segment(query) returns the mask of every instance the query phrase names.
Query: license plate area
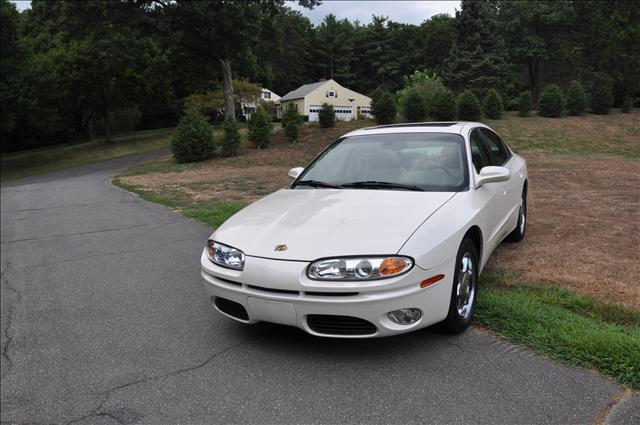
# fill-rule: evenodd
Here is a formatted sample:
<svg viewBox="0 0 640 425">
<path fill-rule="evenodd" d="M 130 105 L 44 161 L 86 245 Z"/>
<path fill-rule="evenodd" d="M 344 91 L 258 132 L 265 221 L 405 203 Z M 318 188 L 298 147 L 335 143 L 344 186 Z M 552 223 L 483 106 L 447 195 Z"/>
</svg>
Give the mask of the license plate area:
<svg viewBox="0 0 640 425">
<path fill-rule="evenodd" d="M 290 303 L 266 300 L 250 297 L 248 299 L 248 305 L 250 310 L 249 314 L 252 320 L 256 320 L 269 322 L 293 326 L 297 326 L 297 318 L 294 306 Z"/>
</svg>

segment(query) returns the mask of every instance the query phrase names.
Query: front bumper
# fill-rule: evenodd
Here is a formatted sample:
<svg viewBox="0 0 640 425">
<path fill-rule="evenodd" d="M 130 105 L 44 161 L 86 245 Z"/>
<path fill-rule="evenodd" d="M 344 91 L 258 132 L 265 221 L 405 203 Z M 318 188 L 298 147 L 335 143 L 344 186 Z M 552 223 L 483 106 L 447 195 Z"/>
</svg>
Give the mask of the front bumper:
<svg viewBox="0 0 640 425">
<path fill-rule="evenodd" d="M 299 327 L 308 333 L 319 336 L 360 338 L 386 336 L 412 331 L 441 321 L 446 317 L 450 300 L 455 261 L 452 259 L 437 267 L 427 270 L 414 266 L 410 272 L 395 278 L 363 282 L 325 282 L 311 280 L 305 275 L 309 262 L 278 260 L 246 256 L 244 271 L 231 270 L 213 264 L 203 251 L 201 258 L 201 272 L 210 299 L 218 311 L 237 321 L 248 323 L 263 321 Z M 310 327 L 307 318 L 311 315 L 347 316 L 364 320 L 375 326 L 375 331 L 361 335 L 355 334 L 347 335 L 315 330 Z M 420 308 L 423 317 L 411 325 L 399 325 L 389 319 L 387 313 L 402 308 Z M 216 305 L 216 298 L 239 303 L 246 311 L 247 317 L 241 318 Z M 446 275 L 444 279 L 426 288 L 420 288 L 420 282 L 438 274 Z"/>
</svg>

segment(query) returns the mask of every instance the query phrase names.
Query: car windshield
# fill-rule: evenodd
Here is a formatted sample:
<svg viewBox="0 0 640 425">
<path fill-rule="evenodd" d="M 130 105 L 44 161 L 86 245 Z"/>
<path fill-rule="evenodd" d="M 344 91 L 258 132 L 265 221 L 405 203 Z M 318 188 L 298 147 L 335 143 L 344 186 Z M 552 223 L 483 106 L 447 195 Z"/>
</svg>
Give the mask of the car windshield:
<svg viewBox="0 0 640 425">
<path fill-rule="evenodd" d="M 468 187 L 468 175 L 464 145 L 464 140 L 460 135 L 448 133 L 403 133 L 399 134 L 382 134 L 354 136 L 338 140 L 319 155 L 304 171 L 295 182 L 293 187 L 387 189 L 392 190 L 461 191 Z"/>
</svg>

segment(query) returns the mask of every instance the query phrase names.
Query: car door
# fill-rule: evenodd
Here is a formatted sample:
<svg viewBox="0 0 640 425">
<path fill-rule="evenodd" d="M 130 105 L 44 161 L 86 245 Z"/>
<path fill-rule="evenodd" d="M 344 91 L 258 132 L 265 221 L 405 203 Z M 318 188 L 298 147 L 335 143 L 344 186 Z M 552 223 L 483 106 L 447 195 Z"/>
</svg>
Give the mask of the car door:
<svg viewBox="0 0 640 425">
<path fill-rule="evenodd" d="M 500 241 L 498 233 L 501 228 L 504 216 L 500 213 L 504 207 L 503 183 L 488 183 L 474 190 L 473 194 L 474 200 L 474 205 L 478 210 L 478 214 L 477 219 L 480 224 L 485 237 L 485 244 L 486 248 L 483 257 L 487 258 Z M 473 166 L 474 182 L 478 180 L 481 169 L 488 166 L 494 165 L 494 160 L 480 131 L 482 128 L 476 128 L 470 131 L 469 140 Z"/>
<path fill-rule="evenodd" d="M 492 159 L 493 165 L 505 167 L 510 170 L 511 178 L 507 181 L 499 183 L 502 191 L 502 197 L 499 204 L 500 208 L 501 223 L 496 237 L 500 240 L 504 237 L 516 226 L 517 222 L 521 191 L 520 180 L 514 177 L 520 171 L 516 169 L 515 161 L 512 161 L 513 155 L 497 134 L 488 128 L 481 128 L 480 131 L 486 147 Z"/>
</svg>

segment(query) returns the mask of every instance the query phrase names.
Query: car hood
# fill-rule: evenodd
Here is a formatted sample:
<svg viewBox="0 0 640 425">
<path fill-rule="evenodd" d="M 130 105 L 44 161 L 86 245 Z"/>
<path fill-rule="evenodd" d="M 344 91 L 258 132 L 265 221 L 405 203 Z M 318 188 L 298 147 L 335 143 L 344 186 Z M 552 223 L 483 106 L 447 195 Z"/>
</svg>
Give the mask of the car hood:
<svg viewBox="0 0 640 425">
<path fill-rule="evenodd" d="M 246 255 L 287 260 L 311 261 L 322 257 L 356 255 L 395 254 L 417 228 L 432 214 L 456 194 L 449 192 L 427 192 L 388 190 L 282 189 L 248 206 L 226 221 L 214 234 L 214 240 L 242 250 Z M 277 245 L 286 245 L 286 250 L 275 250 Z"/>
</svg>

